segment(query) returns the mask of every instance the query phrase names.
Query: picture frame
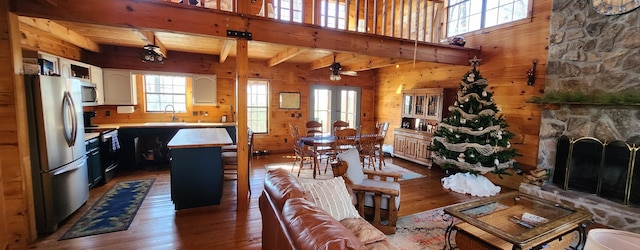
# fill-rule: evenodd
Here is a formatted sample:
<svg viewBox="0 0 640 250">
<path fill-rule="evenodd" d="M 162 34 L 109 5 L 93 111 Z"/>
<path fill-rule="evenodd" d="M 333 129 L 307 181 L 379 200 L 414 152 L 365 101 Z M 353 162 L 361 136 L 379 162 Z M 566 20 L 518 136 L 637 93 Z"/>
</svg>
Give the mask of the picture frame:
<svg viewBox="0 0 640 250">
<path fill-rule="evenodd" d="M 300 108 L 300 93 L 298 92 L 280 92 L 279 95 L 279 108 L 282 109 L 292 109 L 299 110 Z"/>
</svg>

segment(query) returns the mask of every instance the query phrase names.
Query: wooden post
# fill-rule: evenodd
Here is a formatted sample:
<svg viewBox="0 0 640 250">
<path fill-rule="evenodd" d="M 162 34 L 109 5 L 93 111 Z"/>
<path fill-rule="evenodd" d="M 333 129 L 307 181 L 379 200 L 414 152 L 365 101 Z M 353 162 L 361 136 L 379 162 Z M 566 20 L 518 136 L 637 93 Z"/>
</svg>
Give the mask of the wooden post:
<svg viewBox="0 0 640 250">
<path fill-rule="evenodd" d="M 237 149 L 238 157 L 237 204 L 238 211 L 248 211 L 248 181 L 249 177 L 248 162 L 248 158 L 243 156 L 249 155 L 248 149 L 247 118 L 247 94 L 248 68 L 248 41 L 245 39 L 237 39 L 236 44 L 236 107 L 237 121 L 236 119 L 237 129 Z"/>
</svg>

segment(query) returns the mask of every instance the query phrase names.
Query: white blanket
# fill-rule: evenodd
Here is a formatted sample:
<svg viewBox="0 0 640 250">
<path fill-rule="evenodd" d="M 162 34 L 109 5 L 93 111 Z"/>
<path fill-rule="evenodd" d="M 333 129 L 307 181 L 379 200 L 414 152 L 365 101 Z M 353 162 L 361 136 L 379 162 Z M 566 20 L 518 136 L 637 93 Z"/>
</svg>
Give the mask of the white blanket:
<svg viewBox="0 0 640 250">
<path fill-rule="evenodd" d="M 457 173 L 457 174 L 442 178 L 441 182 L 442 182 L 443 187 L 459 193 L 468 194 L 475 196 L 486 197 L 495 195 L 499 193 L 501 189 L 500 187 L 493 184 L 490 180 L 485 177 L 481 175 L 475 175 L 468 173 Z"/>
</svg>

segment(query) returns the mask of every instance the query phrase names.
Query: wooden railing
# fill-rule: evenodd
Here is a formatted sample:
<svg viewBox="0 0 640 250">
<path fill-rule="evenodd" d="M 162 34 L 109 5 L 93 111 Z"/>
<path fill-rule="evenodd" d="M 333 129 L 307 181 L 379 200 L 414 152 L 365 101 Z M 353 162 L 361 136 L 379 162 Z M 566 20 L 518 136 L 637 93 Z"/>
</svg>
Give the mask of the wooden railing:
<svg viewBox="0 0 640 250">
<path fill-rule="evenodd" d="M 319 0 L 315 1 L 311 0 L 251 0 L 251 14 L 286 21 L 315 25 L 330 28 L 420 41 L 438 43 L 444 35 L 443 24 L 446 10 L 443 1 L 427 0 Z M 235 0 L 171 0 L 173 3 L 195 5 L 200 7 L 232 12 L 236 12 L 237 4 Z"/>
</svg>

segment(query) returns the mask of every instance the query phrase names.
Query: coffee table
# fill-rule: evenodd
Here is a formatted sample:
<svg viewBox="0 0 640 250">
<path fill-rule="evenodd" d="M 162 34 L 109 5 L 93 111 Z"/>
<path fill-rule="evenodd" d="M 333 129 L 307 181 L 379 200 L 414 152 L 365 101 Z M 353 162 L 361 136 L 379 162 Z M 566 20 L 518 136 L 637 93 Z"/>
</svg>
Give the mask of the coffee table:
<svg viewBox="0 0 640 250">
<path fill-rule="evenodd" d="M 577 247 L 581 247 L 586 240 L 585 227 L 591 221 L 592 215 L 584 210 L 563 206 L 554 202 L 517 192 L 512 192 L 444 208 L 445 213 L 451 216 L 451 223 L 447 229 L 445 235 L 448 247 L 452 249 L 451 236 L 454 230 L 478 241 L 488 248 L 501 248 L 524 249 L 537 248 L 571 233 L 576 230 L 579 235 Z M 523 221 L 523 214 L 536 216 L 544 218 L 547 222 L 540 222 L 536 223 L 529 219 L 527 215 Z M 463 220 L 455 225 L 452 217 Z"/>
</svg>

